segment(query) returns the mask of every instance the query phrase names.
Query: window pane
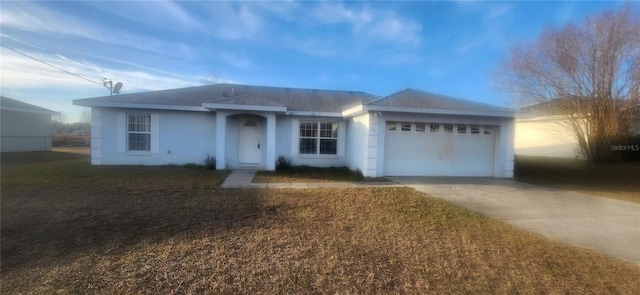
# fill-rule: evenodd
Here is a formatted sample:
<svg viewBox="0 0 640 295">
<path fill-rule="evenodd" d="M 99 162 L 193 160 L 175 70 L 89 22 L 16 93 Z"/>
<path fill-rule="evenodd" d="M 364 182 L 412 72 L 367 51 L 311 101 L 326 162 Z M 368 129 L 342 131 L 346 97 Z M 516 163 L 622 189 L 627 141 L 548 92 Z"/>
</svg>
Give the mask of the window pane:
<svg viewBox="0 0 640 295">
<path fill-rule="evenodd" d="M 411 131 L 411 123 L 408 123 L 405 122 L 401 123 L 401 131 Z"/>
<path fill-rule="evenodd" d="M 443 125 L 444 134 L 445 133 L 453 133 L 453 125 L 450 124 L 447 124 Z"/>
<path fill-rule="evenodd" d="M 133 132 L 150 132 L 150 115 L 129 115 L 128 118 L 128 131 Z"/>
<path fill-rule="evenodd" d="M 150 149 L 150 134 L 138 133 L 129 133 L 129 150 L 132 151 L 149 151 Z"/>
<path fill-rule="evenodd" d="M 441 132 L 440 131 L 440 124 L 436 124 L 432 123 L 431 125 L 430 123 L 430 132 L 435 133 Z"/>
<path fill-rule="evenodd" d="M 467 131 L 467 126 L 462 125 L 458 125 L 457 128 L 457 133 L 466 133 Z"/>
<path fill-rule="evenodd" d="M 491 127 L 485 126 L 484 129 L 484 134 L 493 134 L 493 128 Z"/>
<path fill-rule="evenodd" d="M 386 122 L 386 127 L 388 131 L 396 131 L 397 129 L 397 123 L 395 122 Z"/>
<path fill-rule="evenodd" d="M 300 138 L 299 143 L 299 153 L 302 154 L 316 154 L 317 152 L 317 139 L 313 138 Z"/>
<path fill-rule="evenodd" d="M 300 137 L 317 137 L 317 122 L 300 122 Z"/>
<path fill-rule="evenodd" d="M 320 139 L 320 154 L 329 154 L 333 155 L 337 154 L 337 139 Z"/>
<path fill-rule="evenodd" d="M 337 138 L 337 135 L 338 123 L 320 123 L 320 137 L 329 138 Z"/>
<path fill-rule="evenodd" d="M 417 123 L 415 124 L 416 128 L 416 132 L 425 132 L 426 128 L 426 124 L 424 123 Z"/>
<path fill-rule="evenodd" d="M 471 126 L 470 129 L 470 133 L 473 134 L 478 134 L 480 133 L 480 129 L 479 126 Z"/>
</svg>

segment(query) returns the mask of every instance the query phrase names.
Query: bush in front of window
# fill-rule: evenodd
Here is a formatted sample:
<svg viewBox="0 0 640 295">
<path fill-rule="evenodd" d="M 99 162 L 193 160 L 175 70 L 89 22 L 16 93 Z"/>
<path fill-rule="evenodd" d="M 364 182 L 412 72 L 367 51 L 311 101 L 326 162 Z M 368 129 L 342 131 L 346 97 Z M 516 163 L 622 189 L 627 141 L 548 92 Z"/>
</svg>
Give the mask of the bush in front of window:
<svg viewBox="0 0 640 295">
<path fill-rule="evenodd" d="M 216 160 L 215 156 L 210 156 L 212 155 L 207 154 L 207 156 L 204 161 L 205 167 L 205 168 L 213 170 L 217 169 L 216 168 Z"/>
<path fill-rule="evenodd" d="M 292 161 L 290 158 L 283 156 L 279 156 L 276 160 L 276 171 L 278 171 L 289 170 L 292 166 Z"/>
</svg>

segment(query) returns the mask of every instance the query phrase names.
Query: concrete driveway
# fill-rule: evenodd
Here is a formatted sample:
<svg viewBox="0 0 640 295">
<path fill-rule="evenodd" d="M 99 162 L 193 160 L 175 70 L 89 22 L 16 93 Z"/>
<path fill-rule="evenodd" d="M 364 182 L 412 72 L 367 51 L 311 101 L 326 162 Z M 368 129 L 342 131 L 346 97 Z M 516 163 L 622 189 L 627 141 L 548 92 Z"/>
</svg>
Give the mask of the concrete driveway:
<svg viewBox="0 0 640 295">
<path fill-rule="evenodd" d="M 397 182 L 451 203 L 492 218 L 498 219 L 521 228 L 574 245 L 583 247 L 638 264 L 640 264 L 640 204 L 592 196 L 575 192 L 532 185 L 508 179 L 480 178 L 399 177 L 387 177 Z"/>
</svg>

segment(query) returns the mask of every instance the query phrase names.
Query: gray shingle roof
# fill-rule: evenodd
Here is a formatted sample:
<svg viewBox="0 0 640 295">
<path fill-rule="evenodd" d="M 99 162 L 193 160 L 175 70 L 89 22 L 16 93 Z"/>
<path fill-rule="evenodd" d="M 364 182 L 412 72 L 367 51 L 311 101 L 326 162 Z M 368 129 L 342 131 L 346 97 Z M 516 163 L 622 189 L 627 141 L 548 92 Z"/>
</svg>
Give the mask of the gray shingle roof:
<svg viewBox="0 0 640 295">
<path fill-rule="evenodd" d="M 286 106 L 289 111 L 336 112 L 341 112 L 344 106 L 363 103 L 378 97 L 367 93 L 355 91 L 343 91 L 274 87 L 226 84 L 211 85 L 137 93 L 75 100 L 75 104 L 82 105 L 92 102 L 100 102 L 178 106 L 200 106 L 204 103 L 217 103 L 266 106 Z"/>
<path fill-rule="evenodd" d="M 512 109 L 473 101 L 464 99 L 451 97 L 422 91 L 409 88 L 391 95 L 370 101 L 365 104 L 370 105 L 395 107 L 432 109 L 453 110 L 475 111 L 484 112 L 512 112 Z"/>
<path fill-rule="evenodd" d="M 339 113 L 354 106 L 363 105 L 382 107 L 429 110 L 458 111 L 481 113 L 493 112 L 512 113 L 512 109 L 456 98 L 421 91 L 413 89 L 407 89 L 385 97 L 379 97 L 365 92 L 309 89 L 259 86 L 228 84 L 211 85 L 137 93 L 74 100 L 74 104 L 89 106 L 93 103 L 124 104 L 135 104 L 143 107 L 147 104 L 153 106 L 203 107 L 203 103 L 273 107 L 285 107 L 289 111 L 298 111 Z"/>
<path fill-rule="evenodd" d="M 43 113 L 58 114 L 57 112 L 44 108 L 23 102 L 13 99 L 2 96 L 0 96 L 0 109 L 6 109 L 18 111 L 29 112 Z"/>
</svg>

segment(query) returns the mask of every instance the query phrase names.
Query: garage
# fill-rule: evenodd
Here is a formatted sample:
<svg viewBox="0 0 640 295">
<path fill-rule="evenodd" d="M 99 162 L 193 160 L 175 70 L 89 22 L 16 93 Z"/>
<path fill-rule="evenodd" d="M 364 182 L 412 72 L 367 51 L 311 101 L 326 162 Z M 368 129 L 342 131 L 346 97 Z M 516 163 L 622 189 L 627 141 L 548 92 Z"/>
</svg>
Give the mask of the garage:
<svg viewBox="0 0 640 295">
<path fill-rule="evenodd" d="M 448 124 L 433 122 L 414 122 L 386 121 L 385 128 L 384 175 L 389 176 L 489 176 L 494 176 L 497 126 L 462 124 Z"/>
</svg>

